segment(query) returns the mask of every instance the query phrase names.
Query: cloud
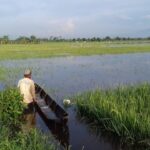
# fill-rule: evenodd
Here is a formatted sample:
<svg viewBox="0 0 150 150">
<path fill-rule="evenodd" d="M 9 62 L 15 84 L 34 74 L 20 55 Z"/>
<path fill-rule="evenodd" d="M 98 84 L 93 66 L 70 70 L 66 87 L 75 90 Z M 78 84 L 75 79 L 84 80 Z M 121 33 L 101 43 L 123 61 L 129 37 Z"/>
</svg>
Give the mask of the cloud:
<svg viewBox="0 0 150 150">
<path fill-rule="evenodd" d="M 46 23 L 45 23 L 47 27 L 45 28 L 49 28 L 49 33 L 54 35 L 61 36 L 68 36 L 70 34 L 71 36 L 74 32 L 76 28 L 76 20 L 72 18 L 66 18 L 68 19 L 64 18 L 60 18 L 62 19 L 51 19 Z"/>
<path fill-rule="evenodd" d="M 144 19 L 148 19 L 149 21 L 150 17 L 150 14 L 143 16 Z"/>
<path fill-rule="evenodd" d="M 1 36 L 5 34 L 20 36 L 18 35 L 29 35 L 33 34 L 40 37 L 48 37 L 52 35 L 55 36 L 59 36 L 84 37 L 113 35 L 114 36 L 120 35 L 121 36 L 133 36 L 138 34 L 138 36 L 145 34 L 146 30 L 150 25 L 150 11 L 149 7 L 150 3 L 150 0 L 128 0 L 124 1 L 116 0 L 75 0 L 77 1 L 69 0 L 31 0 L 33 1 L 25 0 L 0 0 L 0 28 L 1 26 L 0 35 Z M 144 31 L 142 33 L 137 31 Z"/>
<path fill-rule="evenodd" d="M 64 23 L 62 26 L 63 31 L 68 33 L 72 33 L 75 29 L 75 24 L 73 20 L 71 19 L 70 19 L 65 22 Z"/>
</svg>

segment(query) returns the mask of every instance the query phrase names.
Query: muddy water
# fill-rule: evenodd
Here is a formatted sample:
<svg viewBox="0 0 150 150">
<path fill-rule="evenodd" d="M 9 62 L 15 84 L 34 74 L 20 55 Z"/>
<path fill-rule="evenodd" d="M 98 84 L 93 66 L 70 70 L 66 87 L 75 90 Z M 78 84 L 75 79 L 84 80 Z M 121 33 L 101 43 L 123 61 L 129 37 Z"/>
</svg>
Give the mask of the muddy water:
<svg viewBox="0 0 150 150">
<path fill-rule="evenodd" d="M 0 66 L 5 67 L 10 70 L 8 78 L 4 82 L 7 86 L 16 85 L 18 80 L 22 77 L 23 70 L 28 67 L 32 68 L 33 72 L 33 79 L 40 85 L 61 105 L 63 99 L 81 92 L 93 89 L 100 88 L 113 88 L 119 85 L 130 84 L 134 84 L 142 82 L 150 82 L 150 53 L 145 53 L 143 54 L 135 54 L 115 55 L 93 56 L 66 57 L 60 58 L 38 59 L 34 59 L 7 61 L 1 61 Z M 65 110 L 69 113 L 69 118 L 67 126 L 63 126 L 57 123 L 53 119 L 46 125 L 39 115 L 36 113 L 35 122 L 35 126 L 40 129 L 45 133 L 50 133 L 56 137 L 56 141 L 60 140 L 62 145 L 67 144 L 71 145 L 72 149 L 75 150 L 84 148 L 86 150 L 97 150 L 101 149 L 106 150 L 115 150 L 120 149 L 118 140 L 105 134 L 101 134 L 97 135 L 95 130 L 93 130 L 84 122 L 76 115 L 75 107 L 73 106 Z"/>
</svg>

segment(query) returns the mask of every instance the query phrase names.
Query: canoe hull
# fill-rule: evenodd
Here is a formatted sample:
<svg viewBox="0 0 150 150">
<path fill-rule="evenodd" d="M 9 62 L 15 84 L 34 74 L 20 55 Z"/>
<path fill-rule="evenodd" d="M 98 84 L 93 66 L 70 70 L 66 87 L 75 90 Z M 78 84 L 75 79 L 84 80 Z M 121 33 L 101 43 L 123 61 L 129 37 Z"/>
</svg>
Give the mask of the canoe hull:
<svg viewBox="0 0 150 150">
<path fill-rule="evenodd" d="M 38 93 L 40 97 L 44 100 L 47 106 L 49 106 L 49 107 L 56 116 L 57 117 L 62 120 L 66 120 L 68 119 L 68 115 L 66 111 L 59 105 L 55 102 L 56 101 L 52 99 L 38 84 L 35 84 L 35 89 L 36 93 Z M 41 106 L 38 106 L 37 102 L 36 104 L 39 111 L 40 107 Z"/>
</svg>

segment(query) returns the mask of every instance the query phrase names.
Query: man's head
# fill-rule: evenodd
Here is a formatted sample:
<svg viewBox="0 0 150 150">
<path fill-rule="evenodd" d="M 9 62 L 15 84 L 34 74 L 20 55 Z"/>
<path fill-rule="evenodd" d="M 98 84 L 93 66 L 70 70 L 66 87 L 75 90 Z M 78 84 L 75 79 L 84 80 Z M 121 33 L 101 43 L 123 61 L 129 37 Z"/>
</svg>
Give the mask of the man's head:
<svg viewBox="0 0 150 150">
<path fill-rule="evenodd" d="M 30 69 L 26 69 L 24 73 L 24 77 L 29 78 L 31 78 L 31 75 L 32 73 Z"/>
</svg>

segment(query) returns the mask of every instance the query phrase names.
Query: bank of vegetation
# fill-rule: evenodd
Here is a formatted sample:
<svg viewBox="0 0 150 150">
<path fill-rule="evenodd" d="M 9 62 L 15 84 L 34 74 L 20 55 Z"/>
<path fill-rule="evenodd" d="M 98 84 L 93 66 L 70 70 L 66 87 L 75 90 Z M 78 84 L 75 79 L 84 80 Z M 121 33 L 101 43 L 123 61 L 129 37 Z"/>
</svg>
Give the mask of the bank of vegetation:
<svg viewBox="0 0 150 150">
<path fill-rule="evenodd" d="M 63 56 L 78 56 L 93 55 L 112 54 L 118 54 L 131 53 L 135 53 L 139 52 L 141 53 L 146 52 L 150 52 L 150 43 L 137 42 L 133 42 L 127 43 L 129 42 L 122 43 L 121 41 L 119 42 L 111 42 L 107 41 L 109 42 L 48 42 L 37 44 L 4 44 L 0 45 L 0 60 L 13 59 L 17 59 L 36 58 L 45 58 Z"/>
<path fill-rule="evenodd" d="M 105 37 L 95 37 L 85 38 L 87 37 L 79 38 L 64 38 L 60 36 L 51 36 L 48 38 L 40 38 L 33 35 L 29 36 L 31 37 L 23 36 L 19 36 L 18 38 L 14 39 L 10 39 L 8 35 L 3 35 L 5 36 L 0 37 L 0 44 L 38 44 L 44 42 L 78 42 L 76 41 L 81 42 L 86 42 L 84 41 L 91 42 L 98 42 L 111 41 L 109 42 L 117 41 L 128 42 L 132 41 L 133 42 L 138 42 L 136 41 L 141 42 L 139 41 L 144 42 L 150 42 L 150 37 L 144 37 L 146 38 L 142 37 L 144 38 L 136 37 L 133 38 L 129 37 L 118 37 L 120 36 L 114 37 L 107 36 Z"/>
<path fill-rule="evenodd" d="M 49 138 L 45 136 L 41 135 L 43 134 L 41 133 L 35 129 L 31 129 L 31 130 L 27 132 L 23 132 L 21 126 L 23 125 L 22 114 L 24 107 L 22 103 L 21 104 L 22 98 L 17 89 L 6 89 L 8 90 L 1 91 L 0 94 L 0 149 L 3 150 L 26 150 L 24 149 L 33 150 L 43 150 L 47 149 L 50 150 L 54 150 L 55 148 L 53 144 L 51 143 Z"/>
<path fill-rule="evenodd" d="M 126 87 L 120 87 L 116 89 L 110 90 L 101 90 L 99 89 L 95 91 L 89 92 L 82 94 L 77 97 L 77 106 L 79 114 L 91 123 L 92 121 L 94 127 L 95 125 L 97 129 L 104 130 L 111 132 L 118 135 L 121 139 L 122 139 L 123 143 L 127 143 L 133 145 L 134 145 L 138 144 L 143 146 L 143 145 L 150 148 L 150 85 L 148 84 L 144 84 L 142 85 Z"/>
</svg>

